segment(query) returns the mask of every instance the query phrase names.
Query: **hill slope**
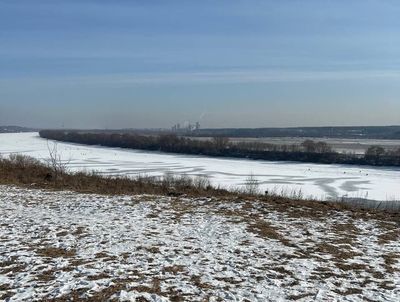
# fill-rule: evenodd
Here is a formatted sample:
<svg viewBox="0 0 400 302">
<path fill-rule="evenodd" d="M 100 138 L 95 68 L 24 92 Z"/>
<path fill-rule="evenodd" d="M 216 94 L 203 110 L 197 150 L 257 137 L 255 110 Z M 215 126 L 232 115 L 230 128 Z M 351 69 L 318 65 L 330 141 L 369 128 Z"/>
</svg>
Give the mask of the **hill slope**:
<svg viewBox="0 0 400 302">
<path fill-rule="evenodd" d="M 118 301 L 273 301 L 281 300 L 316 301 L 352 300 L 396 301 L 400 294 L 399 231 L 397 223 L 344 211 L 323 211 L 283 207 L 279 209 L 262 202 L 242 200 L 226 200 L 211 198 L 178 198 L 140 195 L 134 196 L 107 196 L 35 190 L 0 186 L 0 209 L 3 218 L 0 227 L 0 299 L 32 301 L 103 301 L 109 298 Z"/>
</svg>

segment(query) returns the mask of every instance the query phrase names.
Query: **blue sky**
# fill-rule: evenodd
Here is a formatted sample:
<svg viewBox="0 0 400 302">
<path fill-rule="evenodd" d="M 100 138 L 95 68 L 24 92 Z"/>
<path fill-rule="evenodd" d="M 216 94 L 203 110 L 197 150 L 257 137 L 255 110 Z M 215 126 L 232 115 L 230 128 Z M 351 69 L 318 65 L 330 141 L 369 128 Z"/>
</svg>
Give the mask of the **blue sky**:
<svg viewBox="0 0 400 302">
<path fill-rule="evenodd" d="M 381 125 L 400 124 L 400 2 L 387 0 L 318 1 L 296 0 L 268 1 L 192 1 L 64 0 L 0 0 L 0 124 L 15 124 L 40 127 L 83 127 L 87 128 L 154 127 L 168 127 L 176 122 L 200 120 L 204 127 L 260 127 L 283 126 L 356 125 Z"/>
</svg>

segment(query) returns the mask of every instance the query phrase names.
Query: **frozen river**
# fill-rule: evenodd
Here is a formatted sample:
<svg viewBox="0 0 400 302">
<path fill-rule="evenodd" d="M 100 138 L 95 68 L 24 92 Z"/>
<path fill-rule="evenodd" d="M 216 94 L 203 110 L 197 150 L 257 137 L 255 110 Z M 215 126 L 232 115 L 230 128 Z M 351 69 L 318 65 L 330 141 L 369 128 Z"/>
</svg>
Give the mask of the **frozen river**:
<svg viewBox="0 0 400 302">
<path fill-rule="evenodd" d="M 252 174 L 259 181 L 261 190 L 265 190 L 288 193 L 301 190 L 304 197 L 310 196 L 323 199 L 346 197 L 355 197 L 379 200 L 400 200 L 400 168 L 369 167 L 365 166 L 327 165 L 303 163 L 261 161 L 237 159 L 225 159 L 196 156 L 189 156 L 178 154 L 169 154 L 113 148 L 78 145 L 58 142 L 57 146 L 59 154 L 67 161 L 71 170 L 94 170 L 107 174 L 139 175 L 162 175 L 169 171 L 175 174 L 200 175 L 207 175 L 213 183 L 227 188 L 243 186 L 248 176 Z M 40 138 L 37 133 L 20 133 L 16 134 L 0 134 L 0 153 L 4 156 L 13 153 L 18 153 L 32 156 L 44 161 L 49 155 L 47 140 Z"/>
</svg>

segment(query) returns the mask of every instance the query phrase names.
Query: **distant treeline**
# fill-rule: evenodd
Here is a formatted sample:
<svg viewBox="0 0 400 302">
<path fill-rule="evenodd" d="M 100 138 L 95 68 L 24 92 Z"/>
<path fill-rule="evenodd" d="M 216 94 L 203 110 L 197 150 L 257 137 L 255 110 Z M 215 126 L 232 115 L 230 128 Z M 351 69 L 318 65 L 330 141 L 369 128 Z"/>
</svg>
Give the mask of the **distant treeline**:
<svg viewBox="0 0 400 302">
<path fill-rule="evenodd" d="M 337 153 L 327 143 L 308 140 L 299 145 L 279 145 L 257 142 L 248 142 L 234 143 L 230 142 L 228 138 L 222 137 L 215 137 L 210 140 L 204 141 L 181 137 L 171 134 L 150 136 L 152 135 L 147 135 L 112 133 L 91 133 L 80 131 L 42 130 L 39 135 L 44 138 L 60 141 L 84 144 L 145 150 L 187 154 L 192 155 L 202 155 L 220 157 L 229 157 L 276 161 L 291 161 L 308 162 L 330 164 L 350 164 L 384 166 L 400 166 L 400 149 L 393 151 L 388 151 L 379 146 L 373 146 L 368 149 L 364 155 Z"/>
<path fill-rule="evenodd" d="M 0 133 L 13 133 L 30 132 L 34 132 L 39 131 L 36 129 L 23 127 L 17 126 L 0 126 Z"/>
<path fill-rule="evenodd" d="M 366 126 L 364 127 L 359 126 L 355 127 L 304 127 L 282 128 L 237 128 L 215 129 L 202 129 L 190 132 L 188 135 L 194 136 L 205 137 L 223 136 L 228 137 L 301 137 L 318 138 L 322 137 L 329 138 L 348 138 L 355 139 L 353 138 L 386 139 L 400 139 L 400 126 Z"/>
</svg>

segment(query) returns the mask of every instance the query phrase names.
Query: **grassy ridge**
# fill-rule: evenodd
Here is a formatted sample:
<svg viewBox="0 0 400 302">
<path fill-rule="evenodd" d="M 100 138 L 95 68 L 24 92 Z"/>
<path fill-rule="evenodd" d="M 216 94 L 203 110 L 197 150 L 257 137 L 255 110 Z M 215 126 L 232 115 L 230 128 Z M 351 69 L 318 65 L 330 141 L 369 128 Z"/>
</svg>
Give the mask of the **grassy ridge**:
<svg viewBox="0 0 400 302">
<path fill-rule="evenodd" d="M 66 170 L 56 170 L 51 164 L 47 164 L 30 157 L 19 155 L 14 155 L 7 158 L 0 158 L 0 184 L 52 190 L 68 190 L 83 193 L 90 193 L 110 195 L 134 195 L 141 194 L 164 195 L 178 198 L 182 196 L 193 197 L 206 197 L 233 201 L 246 199 L 261 202 L 265 202 L 279 210 L 285 211 L 289 209 L 302 211 L 306 210 L 315 213 L 330 215 L 336 211 L 351 211 L 352 215 L 370 218 L 385 219 L 393 219 L 400 222 L 400 213 L 387 213 L 370 209 L 365 209 L 339 202 L 308 200 L 278 196 L 273 194 L 265 195 L 260 193 L 252 187 L 241 190 L 230 191 L 212 186 L 206 178 L 193 178 L 185 176 L 176 177 L 169 175 L 160 178 L 152 177 L 138 177 L 134 178 L 122 177 L 112 177 L 86 172 L 71 173 Z"/>
</svg>

